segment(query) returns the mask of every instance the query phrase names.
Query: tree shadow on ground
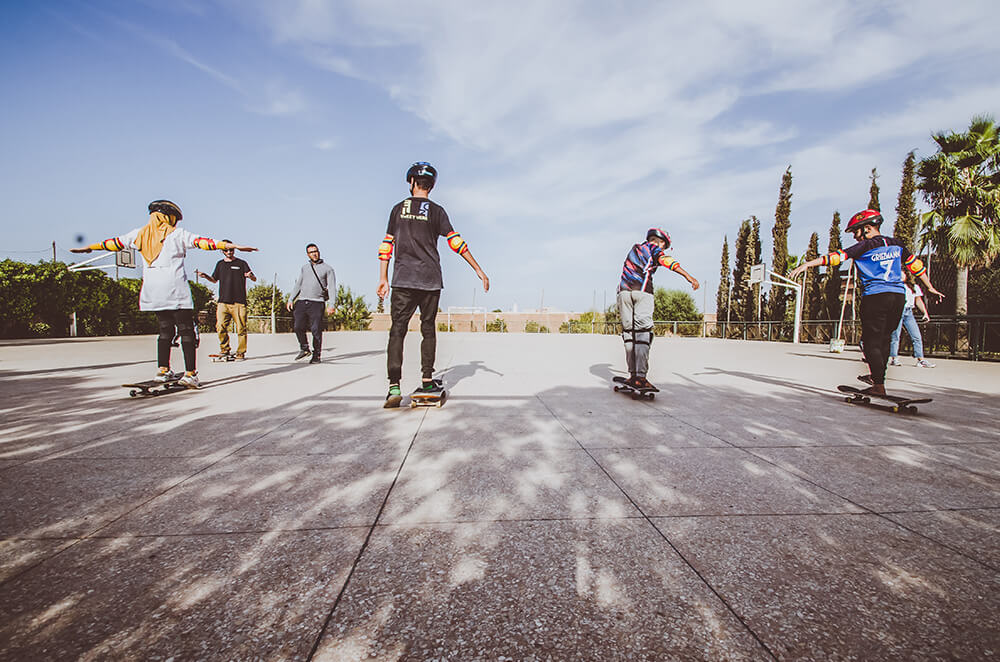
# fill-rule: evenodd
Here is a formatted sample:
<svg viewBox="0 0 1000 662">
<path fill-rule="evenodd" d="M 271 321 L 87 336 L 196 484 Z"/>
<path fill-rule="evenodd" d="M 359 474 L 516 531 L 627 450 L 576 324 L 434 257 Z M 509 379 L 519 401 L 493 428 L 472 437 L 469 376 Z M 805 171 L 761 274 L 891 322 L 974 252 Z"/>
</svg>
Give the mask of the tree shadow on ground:
<svg viewBox="0 0 1000 662">
<path fill-rule="evenodd" d="M 963 418 L 899 417 L 825 399 L 812 387 L 734 371 L 731 375 L 767 387 L 706 386 L 688 379 L 670 381 L 653 402 L 624 399 L 607 388 L 568 386 L 479 397 L 470 392 L 479 366 L 472 361 L 465 396 L 440 409 L 382 411 L 380 400 L 342 391 L 348 382 L 283 405 L 231 417 L 166 406 L 139 420 L 118 402 L 96 396 L 87 380 L 66 384 L 61 402 L 40 400 L 37 415 L 63 426 L 90 416 L 121 425 L 116 432 L 87 438 L 3 471 L 0 501 L 19 510 L 0 519 L 6 566 L 0 615 L 0 657 L 193 656 L 339 659 L 567 659 L 706 659 L 974 657 L 987 646 L 1000 599 L 988 587 L 998 569 L 977 551 L 983 538 L 951 536 L 974 525 L 939 519 L 935 527 L 899 520 L 902 514 L 945 516 L 959 509 L 980 524 L 1000 505 L 1000 481 L 983 474 L 982 465 L 998 465 L 996 432 L 988 446 L 954 440 L 980 430 Z M 608 364 L 594 364 L 589 373 L 607 382 Z M 35 441 L 46 438 L 42 428 L 28 428 Z"/>
</svg>

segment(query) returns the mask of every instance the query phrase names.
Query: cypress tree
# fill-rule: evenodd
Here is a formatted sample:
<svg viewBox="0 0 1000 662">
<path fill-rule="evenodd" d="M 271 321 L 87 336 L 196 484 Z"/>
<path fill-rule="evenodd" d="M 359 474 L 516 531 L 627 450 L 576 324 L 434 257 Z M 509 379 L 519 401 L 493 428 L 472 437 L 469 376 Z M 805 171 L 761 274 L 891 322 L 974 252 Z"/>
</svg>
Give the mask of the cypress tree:
<svg viewBox="0 0 1000 662">
<path fill-rule="evenodd" d="M 775 214 L 775 223 L 772 230 L 773 243 L 772 262 L 772 272 L 785 276 L 788 269 L 788 256 L 787 237 L 790 226 L 791 193 L 792 177 L 790 165 L 782 177 L 778 201 Z M 787 303 L 787 294 L 783 288 L 775 287 L 769 291 L 766 319 L 774 321 L 784 321 Z"/>
<path fill-rule="evenodd" d="M 716 318 L 718 322 L 722 322 L 726 320 L 728 309 L 730 302 L 730 275 L 728 238 L 725 234 L 721 260 L 720 280 L 717 294 L 716 309 L 717 313 Z"/>
<path fill-rule="evenodd" d="M 760 236 L 760 222 L 755 215 L 751 215 L 751 232 L 748 241 L 748 259 L 751 266 L 763 263 L 761 258 L 762 250 Z M 746 303 L 745 318 L 748 321 L 758 320 L 762 314 L 764 301 L 761 297 L 761 282 L 750 287 L 749 299 Z"/>
<path fill-rule="evenodd" d="M 867 209 L 872 209 L 880 211 L 879 193 L 880 189 L 877 183 L 878 176 L 876 168 L 872 168 L 870 179 L 871 178 L 870 195 Z"/>
<path fill-rule="evenodd" d="M 750 220 L 744 220 L 741 225 L 735 245 L 735 253 L 733 275 L 731 287 L 732 293 L 731 297 L 730 316 L 731 321 L 750 321 L 746 314 L 749 299 L 751 304 L 749 279 L 752 255 L 749 250 L 751 227 Z"/>
<path fill-rule="evenodd" d="M 840 274 L 840 266 L 826 266 L 825 288 L 826 292 L 826 311 L 827 319 L 838 319 L 840 314 L 840 293 L 842 285 L 842 280 Z M 835 210 L 829 234 L 828 253 L 832 253 L 842 249 L 840 225 L 841 221 L 840 212 Z"/>
<path fill-rule="evenodd" d="M 917 224 L 917 216 L 914 198 L 916 189 L 915 172 L 916 168 L 914 151 L 909 151 L 903 165 L 901 187 L 896 207 L 896 220 L 893 232 L 893 236 L 903 242 L 912 252 L 915 248 L 915 236 Z"/>
<path fill-rule="evenodd" d="M 824 304 L 823 275 L 816 269 L 806 270 L 803 286 L 803 318 L 812 320 L 821 319 L 825 308 Z M 804 260 L 809 261 L 819 256 L 818 241 L 818 233 L 813 232 L 810 237 L 808 248 L 805 255 Z"/>
</svg>

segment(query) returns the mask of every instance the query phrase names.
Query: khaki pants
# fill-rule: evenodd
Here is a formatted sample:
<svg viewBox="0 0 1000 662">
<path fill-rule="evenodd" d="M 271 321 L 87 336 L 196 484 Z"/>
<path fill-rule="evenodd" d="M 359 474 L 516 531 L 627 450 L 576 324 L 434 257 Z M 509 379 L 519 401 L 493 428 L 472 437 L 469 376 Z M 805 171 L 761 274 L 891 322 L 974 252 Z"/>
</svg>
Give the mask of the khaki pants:
<svg viewBox="0 0 1000 662">
<path fill-rule="evenodd" d="M 233 323 L 234 330 L 238 338 L 238 346 L 236 354 L 241 356 L 245 354 L 247 346 L 247 312 L 245 304 L 233 303 L 235 304 L 217 303 L 217 328 L 220 345 L 220 353 L 224 354 L 230 352 L 230 343 L 228 329 L 230 319 Z"/>
<path fill-rule="evenodd" d="M 653 336 L 654 295 L 640 291 L 622 291 L 617 294 L 617 302 L 622 325 L 627 365 L 630 376 L 646 377 L 648 371 L 649 351 Z"/>
</svg>

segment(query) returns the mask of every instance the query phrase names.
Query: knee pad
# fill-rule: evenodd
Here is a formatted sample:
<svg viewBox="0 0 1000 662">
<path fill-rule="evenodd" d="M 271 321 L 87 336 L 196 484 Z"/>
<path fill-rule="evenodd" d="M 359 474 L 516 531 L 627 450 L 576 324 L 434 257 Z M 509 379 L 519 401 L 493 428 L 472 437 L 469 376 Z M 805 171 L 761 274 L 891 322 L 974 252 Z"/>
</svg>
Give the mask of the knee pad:
<svg viewBox="0 0 1000 662">
<path fill-rule="evenodd" d="M 647 328 L 639 329 L 634 331 L 635 343 L 638 344 L 651 345 L 654 336 L 652 326 Z"/>
<path fill-rule="evenodd" d="M 623 342 L 626 343 L 632 342 L 634 344 L 636 341 L 636 330 L 632 329 L 623 329 L 622 336 Z"/>
</svg>

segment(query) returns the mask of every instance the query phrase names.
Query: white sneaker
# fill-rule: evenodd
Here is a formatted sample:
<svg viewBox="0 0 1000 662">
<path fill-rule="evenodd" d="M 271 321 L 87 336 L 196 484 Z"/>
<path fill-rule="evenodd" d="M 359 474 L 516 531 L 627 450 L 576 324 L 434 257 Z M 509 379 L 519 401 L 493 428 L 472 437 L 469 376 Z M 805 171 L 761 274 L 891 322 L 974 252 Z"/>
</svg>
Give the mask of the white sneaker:
<svg viewBox="0 0 1000 662">
<path fill-rule="evenodd" d="M 936 365 L 930 362 L 925 359 L 918 359 L 916 362 L 916 367 L 927 368 L 934 368 Z"/>
<path fill-rule="evenodd" d="M 178 384 L 182 385 L 188 388 L 197 389 L 201 387 L 201 383 L 196 372 L 188 372 L 178 380 Z"/>
<path fill-rule="evenodd" d="M 901 366 L 902 364 L 898 359 L 896 356 L 890 358 L 889 365 L 896 366 Z"/>
<path fill-rule="evenodd" d="M 168 369 L 170 368 L 160 367 L 153 378 L 153 381 L 164 383 L 173 380 L 177 376 Z"/>
</svg>

